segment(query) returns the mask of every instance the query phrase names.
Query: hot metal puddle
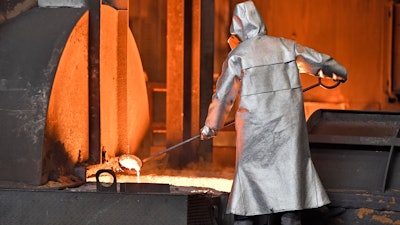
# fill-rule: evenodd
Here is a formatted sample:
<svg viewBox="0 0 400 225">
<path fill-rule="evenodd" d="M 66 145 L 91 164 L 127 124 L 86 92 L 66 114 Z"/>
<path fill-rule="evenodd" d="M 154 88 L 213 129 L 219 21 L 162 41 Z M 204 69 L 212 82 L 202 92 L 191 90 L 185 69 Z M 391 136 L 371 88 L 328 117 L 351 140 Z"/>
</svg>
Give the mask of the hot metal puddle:
<svg viewBox="0 0 400 225">
<path fill-rule="evenodd" d="M 96 178 L 94 175 L 98 169 L 111 169 L 116 172 L 117 182 L 120 183 L 150 183 L 169 184 L 174 186 L 208 188 L 223 192 L 230 192 L 233 176 L 233 169 L 211 169 L 205 166 L 194 169 L 193 168 L 181 170 L 170 170 L 166 169 L 150 171 L 143 169 L 142 174 L 139 168 L 132 167 L 133 170 L 128 173 L 119 168 L 116 163 L 111 160 L 105 164 L 94 166 L 88 168 L 86 182 L 96 182 Z M 109 183 L 113 183 L 113 177 L 104 172 L 99 178 L 100 182 Z M 136 173 L 132 173 L 132 171 L 136 171 Z"/>
</svg>

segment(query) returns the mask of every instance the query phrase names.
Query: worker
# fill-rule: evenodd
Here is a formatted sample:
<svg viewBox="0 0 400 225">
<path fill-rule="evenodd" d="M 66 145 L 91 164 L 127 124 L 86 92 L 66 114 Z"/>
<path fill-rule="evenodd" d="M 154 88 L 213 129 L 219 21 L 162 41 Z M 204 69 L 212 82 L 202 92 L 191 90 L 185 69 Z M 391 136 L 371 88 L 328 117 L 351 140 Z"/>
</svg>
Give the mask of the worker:
<svg viewBox="0 0 400 225">
<path fill-rule="evenodd" d="M 301 225 L 300 210 L 321 207 L 330 203 L 329 199 L 317 174 L 311 159 L 310 154 L 302 92 L 299 73 L 306 73 L 321 77 L 328 77 L 334 80 L 345 82 L 347 78 L 347 70 L 331 57 L 299 44 L 292 40 L 267 35 L 267 29 L 253 2 L 247 1 L 236 5 L 233 14 L 230 30 L 231 34 L 237 36 L 240 42 L 228 55 L 223 64 L 222 71 L 216 83 L 216 90 L 212 97 L 204 127 L 201 130 L 201 140 L 209 139 L 217 135 L 218 130 L 222 128 L 235 100 L 239 101 L 235 116 L 236 142 L 236 162 L 235 173 L 227 208 L 227 213 L 234 215 L 235 224 L 253 224 L 255 216 L 269 215 L 277 213 L 281 215 L 281 224 L 288 225 Z"/>
</svg>

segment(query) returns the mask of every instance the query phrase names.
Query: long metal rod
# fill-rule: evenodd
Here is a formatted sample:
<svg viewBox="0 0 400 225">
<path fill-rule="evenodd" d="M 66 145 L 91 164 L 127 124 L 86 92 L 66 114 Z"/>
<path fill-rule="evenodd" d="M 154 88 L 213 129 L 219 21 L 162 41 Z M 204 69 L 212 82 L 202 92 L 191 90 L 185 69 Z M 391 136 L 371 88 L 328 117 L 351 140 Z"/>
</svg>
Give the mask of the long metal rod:
<svg viewBox="0 0 400 225">
<path fill-rule="evenodd" d="M 183 145 L 199 138 L 200 138 L 201 135 L 199 134 L 197 135 L 192 137 L 184 141 L 174 145 L 166 149 L 151 155 L 148 157 L 142 160 L 143 164 L 144 163 L 156 157 L 172 150 Z M 235 121 L 232 121 L 225 124 L 223 128 L 229 127 L 235 123 Z"/>
<path fill-rule="evenodd" d="M 183 145 L 192 141 L 199 138 L 200 137 L 200 133 L 199 135 L 194 136 L 184 141 L 170 147 L 164 150 L 151 155 L 148 157 L 142 160 L 143 164 L 144 163 L 148 161 L 153 158 L 163 154 L 172 150 Z"/>
</svg>

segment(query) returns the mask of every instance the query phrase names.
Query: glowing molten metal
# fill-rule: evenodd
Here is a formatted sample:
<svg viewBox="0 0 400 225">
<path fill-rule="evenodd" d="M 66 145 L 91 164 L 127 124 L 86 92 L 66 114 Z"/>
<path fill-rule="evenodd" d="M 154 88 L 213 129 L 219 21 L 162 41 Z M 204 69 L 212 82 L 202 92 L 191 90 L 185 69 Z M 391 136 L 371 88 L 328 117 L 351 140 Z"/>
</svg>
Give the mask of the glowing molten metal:
<svg viewBox="0 0 400 225">
<path fill-rule="evenodd" d="M 118 161 L 122 169 L 128 169 L 130 172 L 133 168 L 136 172 L 137 176 L 137 181 L 140 182 L 140 170 L 142 166 L 142 163 L 140 159 L 133 155 L 124 155 L 120 156 Z"/>
</svg>

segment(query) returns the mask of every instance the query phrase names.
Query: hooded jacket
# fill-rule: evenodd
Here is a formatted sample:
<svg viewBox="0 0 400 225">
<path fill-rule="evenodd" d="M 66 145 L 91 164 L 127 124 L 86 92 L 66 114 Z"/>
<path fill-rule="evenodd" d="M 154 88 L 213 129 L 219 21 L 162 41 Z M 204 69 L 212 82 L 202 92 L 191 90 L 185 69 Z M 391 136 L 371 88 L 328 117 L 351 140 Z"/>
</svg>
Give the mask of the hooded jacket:
<svg viewBox="0 0 400 225">
<path fill-rule="evenodd" d="M 330 77 L 344 81 L 348 78 L 346 69 L 329 56 L 298 44 L 292 40 L 268 36 L 266 28 L 262 19 L 252 1 L 248 1 L 236 5 L 232 18 L 231 33 L 237 35 L 242 42 L 229 53 L 223 65 L 222 72 L 217 81 L 216 90 L 212 98 L 205 124 L 209 129 L 220 130 L 236 98 L 239 102 L 235 116 L 236 138 L 236 169 L 227 209 L 227 213 L 246 216 L 258 215 L 320 207 L 330 202 L 323 187 L 311 160 L 308 139 L 299 72 L 312 74 L 317 76 Z"/>
</svg>

